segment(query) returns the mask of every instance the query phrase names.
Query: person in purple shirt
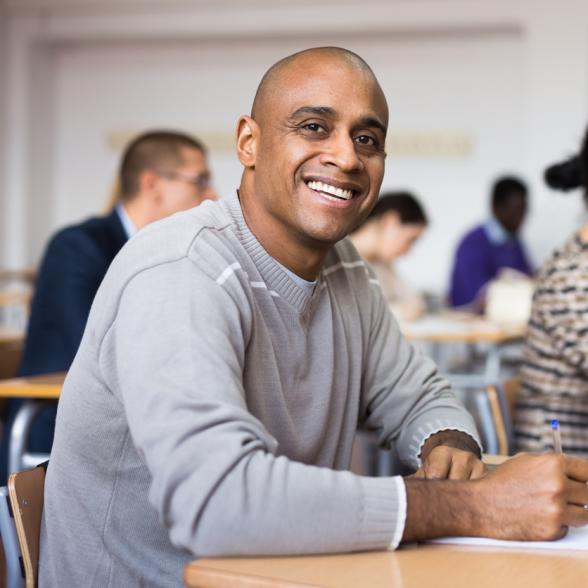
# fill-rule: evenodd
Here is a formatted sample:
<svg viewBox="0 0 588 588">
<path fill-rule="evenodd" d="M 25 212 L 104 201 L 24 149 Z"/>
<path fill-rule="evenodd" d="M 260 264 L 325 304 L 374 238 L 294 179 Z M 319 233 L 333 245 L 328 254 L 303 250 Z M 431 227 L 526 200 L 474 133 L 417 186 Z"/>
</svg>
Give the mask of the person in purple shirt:
<svg viewBox="0 0 588 588">
<path fill-rule="evenodd" d="M 502 177 L 495 181 L 492 191 L 492 217 L 486 222 L 469 231 L 459 242 L 454 259 L 449 298 L 450 305 L 455 307 L 480 302 L 483 297 L 485 286 L 496 277 L 502 268 L 511 268 L 528 275 L 532 275 L 532 268 L 522 243 L 517 236 L 527 211 L 527 187 L 522 181 L 514 177 Z"/>
</svg>

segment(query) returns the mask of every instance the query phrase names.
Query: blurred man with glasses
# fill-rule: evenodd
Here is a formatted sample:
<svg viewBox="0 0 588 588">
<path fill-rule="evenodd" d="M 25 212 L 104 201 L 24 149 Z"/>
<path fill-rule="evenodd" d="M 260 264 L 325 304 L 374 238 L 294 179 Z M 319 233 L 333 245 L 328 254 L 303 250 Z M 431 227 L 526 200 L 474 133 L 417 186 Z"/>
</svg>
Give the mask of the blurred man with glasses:
<svg viewBox="0 0 588 588">
<path fill-rule="evenodd" d="M 216 200 L 207 159 L 206 149 L 200 141 L 188 135 L 170 131 L 151 131 L 138 136 L 125 149 L 118 174 L 119 194 L 111 213 L 106 216 L 90 218 L 81 223 L 64 228 L 55 234 L 49 242 L 40 265 L 31 311 L 20 375 L 27 376 L 68 370 L 78 349 L 95 294 L 113 259 L 128 239 L 144 226 L 174 213 L 194 207 L 206 200 Z M 51 450 L 55 417 L 55 405 L 41 414 L 35 423 L 28 445 L 30 451 L 45 453 Z M 17 406 L 15 401 L 9 410 L 8 422 L 11 422 Z M 4 442 L 1 469 L 5 466 L 6 441 Z M 1 471 L 0 475 L 4 480 L 6 471 Z"/>
</svg>

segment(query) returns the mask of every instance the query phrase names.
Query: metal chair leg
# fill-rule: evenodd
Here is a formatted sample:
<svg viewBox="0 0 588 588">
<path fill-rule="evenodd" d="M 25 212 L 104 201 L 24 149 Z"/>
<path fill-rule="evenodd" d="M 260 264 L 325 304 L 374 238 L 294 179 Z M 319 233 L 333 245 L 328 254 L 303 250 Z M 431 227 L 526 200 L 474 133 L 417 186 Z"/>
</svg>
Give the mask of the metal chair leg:
<svg viewBox="0 0 588 588">
<path fill-rule="evenodd" d="M 9 455 L 8 466 L 9 474 L 25 469 L 23 458 L 26 452 L 26 446 L 28 437 L 33 421 L 42 409 L 46 406 L 46 402 L 37 400 L 26 400 L 19 410 L 14 420 L 10 433 Z M 44 461 L 47 457 L 42 456 L 40 461 Z"/>
</svg>

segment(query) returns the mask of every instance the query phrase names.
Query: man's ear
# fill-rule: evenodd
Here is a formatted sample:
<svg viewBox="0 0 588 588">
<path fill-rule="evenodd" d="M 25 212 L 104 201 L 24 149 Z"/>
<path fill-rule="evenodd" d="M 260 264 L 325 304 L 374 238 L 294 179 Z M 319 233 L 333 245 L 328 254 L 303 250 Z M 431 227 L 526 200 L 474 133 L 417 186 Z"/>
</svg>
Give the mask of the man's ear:
<svg viewBox="0 0 588 588">
<path fill-rule="evenodd" d="M 258 125 L 251 117 L 242 115 L 237 124 L 237 151 L 238 157 L 243 166 L 247 168 L 254 168 L 255 166 L 260 130 Z"/>
<path fill-rule="evenodd" d="M 381 222 L 381 226 L 385 228 L 395 228 L 402 224 L 401 221 L 400 216 L 398 212 L 394 210 L 389 210 L 380 216 Z"/>
<path fill-rule="evenodd" d="M 159 181 L 159 177 L 153 170 L 147 169 L 141 172 L 138 177 L 139 193 L 144 193 L 149 194 L 158 192 Z"/>
</svg>

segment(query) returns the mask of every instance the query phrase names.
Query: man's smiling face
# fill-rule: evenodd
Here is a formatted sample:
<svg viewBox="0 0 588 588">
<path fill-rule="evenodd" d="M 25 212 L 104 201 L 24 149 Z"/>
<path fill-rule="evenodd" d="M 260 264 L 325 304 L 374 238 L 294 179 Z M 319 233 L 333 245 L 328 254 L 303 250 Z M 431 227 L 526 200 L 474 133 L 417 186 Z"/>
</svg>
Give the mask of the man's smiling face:
<svg viewBox="0 0 588 588">
<path fill-rule="evenodd" d="M 302 55 L 278 74 L 253 117 L 258 130 L 254 164 L 254 195 L 251 201 L 255 209 L 255 224 L 259 226 L 262 218 L 265 231 L 285 246 L 323 249 L 331 246 L 346 235 L 367 216 L 377 198 L 384 172 L 385 142 L 388 114 L 385 97 L 371 72 L 340 56 L 320 52 Z"/>
</svg>

